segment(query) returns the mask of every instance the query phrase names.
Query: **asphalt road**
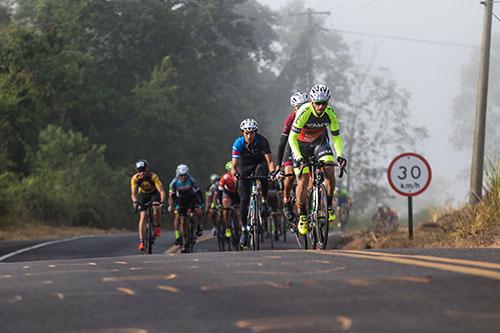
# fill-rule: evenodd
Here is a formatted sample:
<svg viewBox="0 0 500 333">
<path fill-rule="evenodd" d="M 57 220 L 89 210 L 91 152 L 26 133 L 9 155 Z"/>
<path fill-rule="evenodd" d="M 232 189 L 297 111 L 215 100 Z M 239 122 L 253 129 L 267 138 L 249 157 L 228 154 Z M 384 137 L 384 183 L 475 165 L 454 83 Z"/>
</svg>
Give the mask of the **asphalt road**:
<svg viewBox="0 0 500 333">
<path fill-rule="evenodd" d="M 423 249 L 380 251 L 309 251 L 297 250 L 294 242 L 280 243 L 277 250 L 234 252 L 210 252 L 216 249 L 216 241 L 206 237 L 197 244 L 198 253 L 178 254 L 172 246 L 172 236 L 164 234 L 155 248 L 157 254 L 149 256 L 137 253 L 135 235 L 122 235 L 77 239 L 36 248 L 4 259 L 0 264 L 0 331 L 5 332 L 293 332 L 500 332 L 500 249 Z M 13 243 L 0 243 L 0 258 L 13 248 L 20 249 Z"/>
</svg>

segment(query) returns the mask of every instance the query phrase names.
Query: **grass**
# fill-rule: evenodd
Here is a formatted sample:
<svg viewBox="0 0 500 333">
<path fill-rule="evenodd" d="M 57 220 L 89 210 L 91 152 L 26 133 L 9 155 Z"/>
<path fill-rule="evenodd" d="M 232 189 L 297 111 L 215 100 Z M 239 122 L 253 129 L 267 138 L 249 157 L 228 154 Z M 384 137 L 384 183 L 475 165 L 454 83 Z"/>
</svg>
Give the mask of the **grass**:
<svg viewBox="0 0 500 333">
<path fill-rule="evenodd" d="M 471 247 L 500 247 L 500 166 L 491 164 L 486 176 L 483 199 L 477 205 L 465 205 L 458 209 L 454 209 L 450 207 L 434 208 L 429 209 L 429 217 L 417 226 L 414 231 L 414 239 L 410 241 L 408 237 L 408 231 L 400 226 L 400 231 L 390 235 L 378 235 L 367 229 L 353 233 L 354 241 L 346 245 L 344 249 L 375 248 L 395 248 L 428 247 L 464 248 Z"/>
</svg>

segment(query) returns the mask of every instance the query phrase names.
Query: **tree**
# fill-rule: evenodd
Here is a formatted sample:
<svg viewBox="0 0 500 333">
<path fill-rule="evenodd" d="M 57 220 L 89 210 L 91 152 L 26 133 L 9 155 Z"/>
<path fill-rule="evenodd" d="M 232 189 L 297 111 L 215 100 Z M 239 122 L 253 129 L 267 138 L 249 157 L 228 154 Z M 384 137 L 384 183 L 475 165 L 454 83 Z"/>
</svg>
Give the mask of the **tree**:
<svg viewBox="0 0 500 333">
<path fill-rule="evenodd" d="M 409 92 L 399 87 L 392 78 L 387 68 L 377 66 L 375 53 L 365 59 L 360 43 L 353 46 L 353 65 L 348 72 L 350 88 L 352 92 L 347 100 L 340 101 L 338 112 L 343 130 L 345 143 L 345 155 L 349 162 L 349 173 L 346 186 L 352 191 L 355 198 L 354 204 L 358 210 L 364 211 L 377 200 L 381 201 L 389 196 L 385 182 L 386 162 L 389 158 L 388 153 L 399 152 L 414 148 L 416 143 L 428 137 L 426 129 L 422 127 L 414 126 L 410 123 L 410 111 L 408 107 L 410 96 Z"/>
<path fill-rule="evenodd" d="M 479 52 L 477 51 L 472 54 L 469 62 L 463 66 L 461 77 L 461 92 L 454 100 L 452 121 L 454 128 L 451 139 L 455 147 L 459 150 L 471 153 L 472 149 L 477 93 L 477 83 L 479 70 Z M 497 43 L 492 43 L 490 59 L 490 68 L 488 94 L 488 99 L 486 125 L 485 152 L 485 157 L 494 160 L 500 158 L 500 129 L 498 125 L 500 122 L 500 45 Z M 496 40 L 494 36 L 491 40 Z"/>
<path fill-rule="evenodd" d="M 380 161 L 386 161 L 388 152 L 411 148 L 419 140 L 423 140 L 427 135 L 425 129 L 409 124 L 410 112 L 408 105 L 410 94 L 398 86 L 387 69 L 376 66 L 376 58 L 373 54 L 365 59 L 360 44 L 349 46 L 337 32 L 326 29 L 323 25 L 324 20 L 314 20 L 312 25 L 310 17 L 316 17 L 311 10 L 305 9 L 303 0 L 295 0 L 287 3 L 280 11 L 282 15 L 277 29 L 280 35 L 279 46 L 280 50 L 278 86 L 282 87 L 278 94 L 283 102 L 280 110 L 286 110 L 285 104 L 291 92 L 299 90 L 308 91 L 308 77 L 313 74 L 314 82 L 324 82 L 330 87 L 332 94 L 331 104 L 336 111 L 341 125 L 341 133 L 344 139 L 344 155 L 349 161 L 349 174 L 347 184 L 354 198 L 353 202 L 358 211 L 368 211 L 376 200 L 380 200 L 389 195 L 385 185 L 385 166 Z M 276 112 L 281 119 L 285 117 L 285 112 Z M 276 93 L 270 88 L 271 95 Z"/>
</svg>

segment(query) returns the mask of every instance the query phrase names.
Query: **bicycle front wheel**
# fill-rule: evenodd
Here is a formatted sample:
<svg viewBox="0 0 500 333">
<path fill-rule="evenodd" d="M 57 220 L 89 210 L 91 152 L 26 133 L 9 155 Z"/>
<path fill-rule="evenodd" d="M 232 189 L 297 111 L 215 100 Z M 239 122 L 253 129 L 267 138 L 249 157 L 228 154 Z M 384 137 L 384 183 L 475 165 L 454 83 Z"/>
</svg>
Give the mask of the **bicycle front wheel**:
<svg viewBox="0 0 500 333">
<path fill-rule="evenodd" d="M 328 208 L 327 202 L 326 189 L 324 185 L 321 185 L 318 192 L 318 197 L 317 213 L 315 227 L 315 235 L 317 248 L 326 249 L 328 238 L 329 228 L 328 215 L 327 206 Z"/>
</svg>

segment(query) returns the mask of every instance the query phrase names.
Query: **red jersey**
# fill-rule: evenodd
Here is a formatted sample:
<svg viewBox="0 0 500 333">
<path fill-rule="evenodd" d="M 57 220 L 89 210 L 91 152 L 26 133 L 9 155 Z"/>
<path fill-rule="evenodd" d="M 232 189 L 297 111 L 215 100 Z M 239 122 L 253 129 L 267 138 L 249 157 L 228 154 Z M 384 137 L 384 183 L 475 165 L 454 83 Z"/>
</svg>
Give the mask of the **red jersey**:
<svg viewBox="0 0 500 333">
<path fill-rule="evenodd" d="M 235 177 L 230 173 L 228 172 L 221 177 L 219 182 L 219 186 L 218 187 L 220 191 L 224 190 L 227 192 L 237 193 L 236 186 Z"/>
<path fill-rule="evenodd" d="M 282 135 L 288 136 L 291 130 L 296 114 L 296 110 L 293 110 L 287 117 L 284 122 L 283 124 Z"/>
</svg>

